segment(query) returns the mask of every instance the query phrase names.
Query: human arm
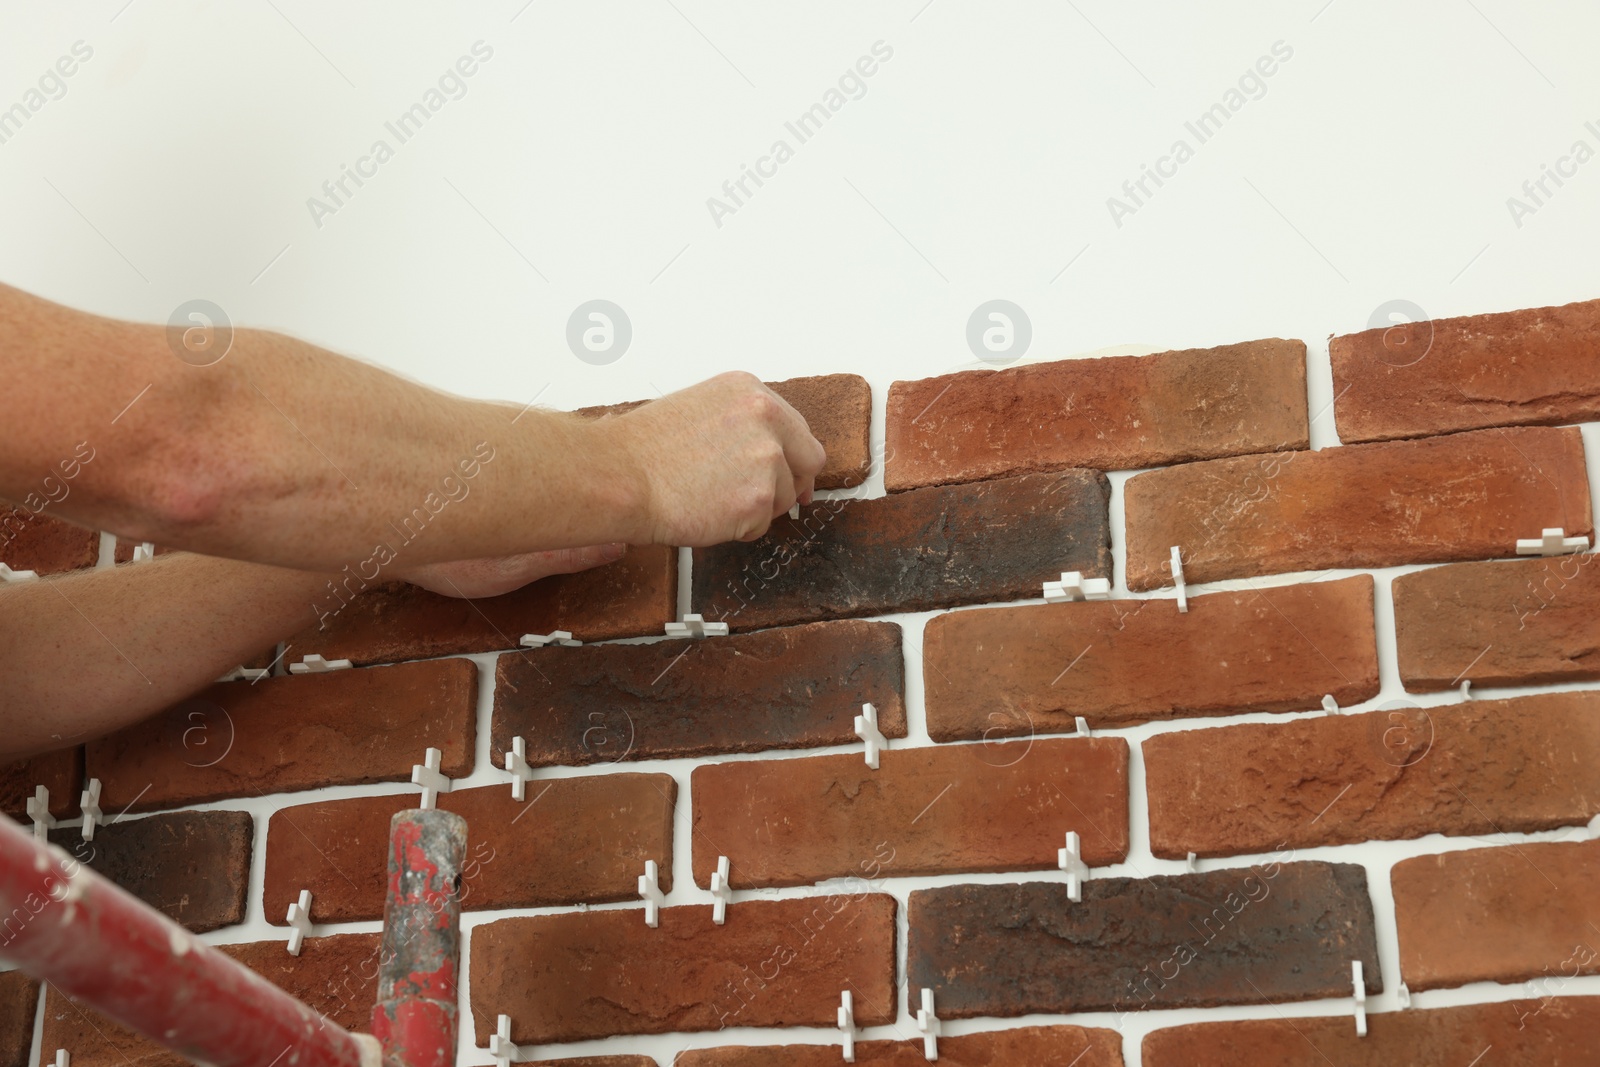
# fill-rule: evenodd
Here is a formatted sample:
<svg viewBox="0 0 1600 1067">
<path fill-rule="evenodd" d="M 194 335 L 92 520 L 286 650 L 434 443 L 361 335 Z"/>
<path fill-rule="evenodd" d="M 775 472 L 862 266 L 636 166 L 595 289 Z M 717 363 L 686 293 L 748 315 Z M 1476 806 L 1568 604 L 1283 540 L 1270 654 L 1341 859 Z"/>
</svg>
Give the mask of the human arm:
<svg viewBox="0 0 1600 1067">
<path fill-rule="evenodd" d="M 0 454 L 0 497 L 22 501 L 86 444 L 94 458 L 75 464 L 75 476 L 52 512 L 91 528 L 222 557 L 327 572 L 373 560 L 380 545 L 394 557 L 390 574 L 435 563 L 618 542 L 703 545 L 758 536 L 797 499 L 807 501 L 825 456 L 798 413 L 750 375 L 728 373 L 606 421 L 455 397 L 279 334 L 237 328 L 226 356 L 210 366 L 195 366 L 175 356 L 164 327 L 102 319 L 0 285 L 0 350 L 9 371 L 9 388 L 0 391 L 0 423 L 15 429 Z"/>
</svg>

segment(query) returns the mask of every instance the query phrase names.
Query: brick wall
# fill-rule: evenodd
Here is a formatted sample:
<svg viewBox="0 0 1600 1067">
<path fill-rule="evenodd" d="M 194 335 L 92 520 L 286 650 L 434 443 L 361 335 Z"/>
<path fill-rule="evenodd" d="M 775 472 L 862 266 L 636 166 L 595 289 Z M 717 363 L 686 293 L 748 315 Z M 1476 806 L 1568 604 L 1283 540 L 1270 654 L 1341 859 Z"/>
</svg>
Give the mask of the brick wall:
<svg viewBox="0 0 1600 1067">
<path fill-rule="evenodd" d="M 955 1064 L 1595 1064 L 1600 1014 L 1600 845 L 1587 826 L 1600 811 L 1600 591 L 1588 554 L 1518 559 L 1515 542 L 1552 527 L 1593 538 L 1594 329 L 1599 303 L 1434 322 L 1428 359 L 1392 359 L 1393 331 L 1332 338 L 1328 364 L 1290 339 L 954 374 L 876 389 L 847 373 L 776 383 L 830 444 L 829 491 L 757 542 L 686 552 L 637 550 L 615 565 L 470 606 L 399 587 L 366 592 L 329 630 L 293 638 L 297 651 L 355 659 L 349 671 L 223 683 L 121 735 L 0 771 L 0 805 L 15 814 L 41 782 L 65 820 L 90 776 L 122 819 L 83 844 L 68 821 L 53 838 L 195 931 L 346 1023 L 362 1026 L 370 999 L 387 818 L 415 800 L 408 771 L 434 745 L 460 786 L 440 801 L 470 821 L 462 1062 L 481 1064 L 500 1013 L 532 1063 L 708 1066 L 839 1063 L 839 993 L 852 993 L 860 1064 L 925 1063 L 916 1015 L 926 988 L 944 1025 L 939 1058 Z M 0 974 L 0 1067 L 68 1048 L 76 1067 L 172 1062 L 141 1041 L 16 974 Z M 96 562 L 92 535 L 27 516 L 0 559 L 48 575 Z M 1111 600 L 1046 604 L 1040 587 L 1067 569 L 1112 580 Z M 286 955 L 284 910 L 307 888 L 317 928 L 301 958 Z M 677 641 L 656 636 L 684 601 L 733 635 Z M 889 747 L 870 768 L 853 720 L 870 701 Z M 650 928 L 635 885 L 648 860 L 658 865 L 665 906 Z M 1090 870 L 1075 901 L 1057 860 L 1069 832 Z M 535 771 L 518 800 L 501 765 L 518 736 Z M 726 855 L 732 892 L 725 923 L 714 922 L 711 877 Z M 584 646 L 519 649 L 520 634 L 570 629 Z M 1352 962 L 1361 962 L 1370 1033 L 1355 1036 Z M 1176 544 L 1191 584 L 1180 612 L 1169 559 Z"/>
</svg>

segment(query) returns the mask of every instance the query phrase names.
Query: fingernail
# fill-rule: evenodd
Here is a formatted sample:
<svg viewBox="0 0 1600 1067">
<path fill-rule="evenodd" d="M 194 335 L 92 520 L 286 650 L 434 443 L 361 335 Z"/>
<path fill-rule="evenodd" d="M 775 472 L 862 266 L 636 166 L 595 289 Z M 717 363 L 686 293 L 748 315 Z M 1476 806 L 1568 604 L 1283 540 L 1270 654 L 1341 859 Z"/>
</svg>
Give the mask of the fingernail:
<svg viewBox="0 0 1600 1067">
<path fill-rule="evenodd" d="M 626 543 L 612 543 L 601 546 L 600 554 L 603 560 L 608 562 L 618 560 L 625 554 L 627 547 Z"/>
</svg>

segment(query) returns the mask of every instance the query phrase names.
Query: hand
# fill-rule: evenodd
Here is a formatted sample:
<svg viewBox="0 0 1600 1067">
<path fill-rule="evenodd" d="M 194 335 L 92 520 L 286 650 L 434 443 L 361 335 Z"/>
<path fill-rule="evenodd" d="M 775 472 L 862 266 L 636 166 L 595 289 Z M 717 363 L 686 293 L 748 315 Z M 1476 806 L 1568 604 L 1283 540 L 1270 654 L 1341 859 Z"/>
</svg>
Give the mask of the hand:
<svg viewBox="0 0 1600 1067">
<path fill-rule="evenodd" d="M 617 560 L 626 552 L 626 544 L 610 544 L 587 547 L 533 552 L 506 557 L 457 561 L 422 565 L 400 574 L 401 579 L 432 592 L 452 597 L 473 599 L 498 596 L 550 575 L 576 572 Z"/>
<path fill-rule="evenodd" d="M 702 548 L 730 540 L 751 541 L 765 534 L 773 519 L 798 503 L 811 503 L 815 479 L 827 456 L 797 411 L 752 374 L 731 371 L 609 419 L 607 432 L 622 435 L 633 460 L 644 472 L 650 488 L 647 527 L 652 543 Z"/>
</svg>

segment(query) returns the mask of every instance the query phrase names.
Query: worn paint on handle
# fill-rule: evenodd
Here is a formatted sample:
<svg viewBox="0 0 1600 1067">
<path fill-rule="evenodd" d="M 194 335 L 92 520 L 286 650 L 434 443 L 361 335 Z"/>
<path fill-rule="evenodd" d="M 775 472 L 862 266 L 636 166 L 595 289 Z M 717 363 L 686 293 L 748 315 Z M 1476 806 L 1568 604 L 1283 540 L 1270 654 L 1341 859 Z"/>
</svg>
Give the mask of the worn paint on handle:
<svg viewBox="0 0 1600 1067">
<path fill-rule="evenodd" d="M 372 1030 L 383 1044 L 386 1056 L 406 1067 L 454 1067 L 457 1044 L 460 937 L 460 879 L 466 844 L 466 822 L 460 816 L 440 810 L 408 810 L 397 813 L 391 823 L 387 895 L 377 1003 L 374 1008 Z"/>
</svg>

